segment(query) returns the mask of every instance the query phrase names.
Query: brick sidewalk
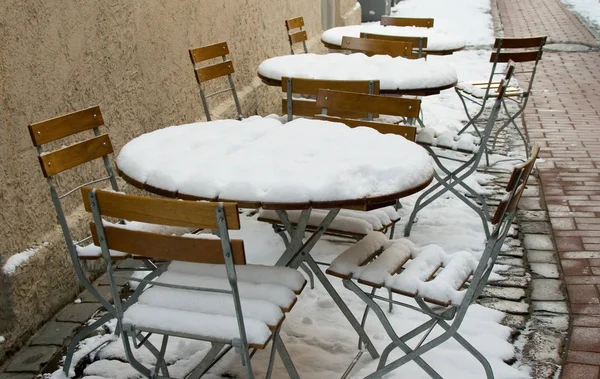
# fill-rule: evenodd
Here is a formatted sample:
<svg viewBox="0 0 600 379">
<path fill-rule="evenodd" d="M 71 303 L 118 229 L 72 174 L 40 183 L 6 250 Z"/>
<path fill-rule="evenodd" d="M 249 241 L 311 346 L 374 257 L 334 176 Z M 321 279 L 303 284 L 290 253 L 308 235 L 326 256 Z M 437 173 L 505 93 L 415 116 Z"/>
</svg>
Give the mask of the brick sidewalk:
<svg viewBox="0 0 600 379">
<path fill-rule="evenodd" d="M 542 156 L 545 162 L 539 164 L 539 174 L 569 297 L 572 327 L 566 360 L 561 377 L 565 379 L 598 379 L 600 372 L 600 225 L 600 53 L 545 52 L 534 86 L 534 93 L 525 115 L 530 139 L 542 145 Z M 549 35 L 550 41 L 596 43 L 593 35 L 557 0 L 498 0 L 498 7 L 505 36 Z"/>
</svg>

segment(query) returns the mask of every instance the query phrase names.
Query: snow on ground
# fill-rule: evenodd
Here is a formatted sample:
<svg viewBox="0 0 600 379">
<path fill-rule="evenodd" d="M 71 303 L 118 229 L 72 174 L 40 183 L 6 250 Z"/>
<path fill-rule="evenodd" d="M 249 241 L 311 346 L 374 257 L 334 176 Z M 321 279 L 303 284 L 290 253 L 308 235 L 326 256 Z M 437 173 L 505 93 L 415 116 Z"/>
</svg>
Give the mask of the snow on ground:
<svg viewBox="0 0 600 379">
<path fill-rule="evenodd" d="M 596 29 L 600 31 L 600 1 L 596 0 L 560 0 L 565 4 L 572 10 L 579 14 L 584 18 L 588 20 Z"/>
<path fill-rule="evenodd" d="M 18 267 L 24 264 L 33 256 L 44 247 L 49 244 L 45 241 L 44 243 L 36 247 L 31 248 L 19 253 L 12 255 L 7 261 L 1 270 L 7 275 L 13 275 L 16 271 Z"/>
</svg>

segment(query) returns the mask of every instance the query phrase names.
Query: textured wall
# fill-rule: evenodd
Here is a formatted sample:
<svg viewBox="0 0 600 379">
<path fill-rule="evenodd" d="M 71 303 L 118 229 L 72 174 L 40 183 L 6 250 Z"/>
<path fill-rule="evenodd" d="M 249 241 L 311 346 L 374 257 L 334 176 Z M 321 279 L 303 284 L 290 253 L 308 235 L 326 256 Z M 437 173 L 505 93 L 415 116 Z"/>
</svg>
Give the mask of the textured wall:
<svg viewBox="0 0 600 379">
<path fill-rule="evenodd" d="M 0 160 L 0 266 L 9 256 L 45 241 L 50 243 L 11 277 L 0 277 L 4 309 L 0 309 L 0 332 L 8 338 L 7 343 L 0 346 L 0 354 L 51 315 L 59 306 L 75 296 L 77 287 L 49 197 L 27 129 L 29 123 L 93 105 L 100 104 L 116 152 L 126 142 L 141 133 L 169 125 L 194 121 L 203 117 L 199 96 L 188 55 L 189 48 L 222 41 L 228 41 L 236 71 L 235 80 L 239 90 L 245 114 L 276 111 L 279 107 L 274 99 L 280 91 L 264 88 L 256 78 L 256 68 L 264 58 L 287 53 L 288 48 L 283 19 L 304 15 L 313 50 L 319 50 L 318 38 L 321 26 L 321 0 L 248 0 L 228 1 L 206 0 L 155 1 L 111 0 L 3 0 L 0 4 Z M 67 204 L 67 212 L 75 225 L 82 215 L 76 200 Z M 63 176 L 58 182 L 62 185 L 72 184 L 78 175 L 95 169 L 85 167 L 76 173 Z M 230 102 L 218 107 L 216 113 L 231 114 Z"/>
</svg>

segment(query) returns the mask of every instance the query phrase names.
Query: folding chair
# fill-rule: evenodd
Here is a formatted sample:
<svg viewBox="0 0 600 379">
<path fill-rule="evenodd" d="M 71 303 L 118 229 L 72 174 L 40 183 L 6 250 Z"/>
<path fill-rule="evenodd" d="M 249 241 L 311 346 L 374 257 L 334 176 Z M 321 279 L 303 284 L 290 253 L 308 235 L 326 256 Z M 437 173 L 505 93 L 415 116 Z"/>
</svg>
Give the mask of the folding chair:
<svg viewBox="0 0 600 379">
<path fill-rule="evenodd" d="M 427 47 L 428 43 L 428 38 L 426 37 L 397 36 L 376 34 L 370 33 L 360 32 L 360 38 L 372 39 L 389 41 L 396 42 L 411 43 L 416 52 L 413 50 L 412 54 L 406 58 L 412 59 L 427 58 L 427 53 L 422 50 Z"/>
<path fill-rule="evenodd" d="M 290 46 L 291 54 L 294 55 L 295 54 L 294 45 L 301 42 L 303 46 L 304 53 L 308 53 L 306 42 L 308 39 L 306 31 L 304 29 L 305 24 L 304 23 L 303 17 L 296 17 L 291 19 L 285 20 L 285 24 L 287 32 L 288 39 Z"/>
<path fill-rule="evenodd" d="M 475 144 L 473 136 L 456 136 L 458 141 L 451 137 L 449 142 L 434 143 L 432 136 L 427 134 L 427 130 L 422 130 L 416 141 L 427 150 L 441 171 L 441 174 L 436 171 L 433 172 L 437 182 L 420 195 L 415 204 L 405 228 L 405 236 L 409 236 L 413 224 L 418 212 L 449 191 L 466 204 L 478 214 L 481 220 L 487 238 L 490 234 L 488 223 L 489 213 L 485 199 L 464 181 L 477 169 L 487 145 L 488 140 L 491 134 L 510 80 L 514 72 L 514 66 L 511 61 L 504 78 L 499 84 L 498 93 L 485 128 L 480 134 L 479 144 Z M 470 155 L 469 159 L 463 160 L 439 155 L 432 147 L 434 146 L 445 149 L 449 148 Z M 461 163 L 458 168 L 451 170 L 445 167 L 441 159 L 456 161 Z M 456 187 L 461 187 L 481 204 L 459 192 Z"/>
<path fill-rule="evenodd" d="M 522 130 L 515 121 L 523 112 L 530 96 L 537 66 L 542 56 L 543 48 L 547 39 L 546 35 L 541 37 L 513 38 L 496 38 L 494 46 L 495 50 L 491 53 L 490 60 L 492 67 L 491 73 L 487 81 L 460 82 L 455 86 L 455 90 L 461 100 L 469 122 L 459 131 L 460 135 L 472 126 L 479 137 L 482 131 L 476 126 L 484 111 L 488 100 L 497 98 L 499 83 L 496 79 L 498 75 L 503 75 L 501 63 L 511 61 L 523 64 L 529 61 L 529 67 L 525 68 L 520 67 L 518 72 L 515 72 L 515 76 L 519 81 L 518 87 L 512 86 L 508 87 L 504 96 L 501 101 L 508 118 L 496 132 L 491 141 L 492 145 L 491 149 L 494 150 L 499 133 L 510 124 L 514 126 L 525 146 L 525 152 L 529 154 L 529 141 Z M 480 108 L 473 117 L 470 113 L 466 102 L 477 104 Z M 509 110 L 507 104 L 508 99 L 519 108 L 512 114 Z M 522 119 L 523 127 L 526 128 L 525 120 Z"/>
<path fill-rule="evenodd" d="M 63 207 L 62 200 L 78 192 L 81 187 L 108 181 L 114 191 L 120 191 L 108 155 L 114 151 L 108 134 L 101 134 L 99 127 L 105 125 L 99 106 L 89 108 L 40 122 L 29 124 L 29 131 L 34 145 L 37 149 L 42 172 L 46 178 L 50 188 L 50 193 L 77 278 L 83 287 L 90 292 L 108 312 L 94 323 L 81 329 L 72 339 L 68 348 L 63 371 L 68 375 L 73 354 L 78 343 L 89 334 L 115 316 L 116 312 L 114 306 L 93 287 L 86 274 L 88 270 L 87 262 L 94 261 L 101 261 L 101 252 L 99 248 L 91 243 L 91 236 L 76 240 L 68 222 Z M 92 179 L 60 194 L 55 181 L 55 175 L 73 169 L 85 163 L 94 161 L 100 158 L 103 162 L 104 176 L 99 177 L 102 170 L 98 167 L 92 171 L 89 166 L 84 180 Z M 56 141 L 88 131 L 92 131 L 94 137 L 85 139 L 71 144 L 65 147 L 44 150 L 44 145 L 59 146 Z M 112 261 L 123 260 L 134 257 L 130 254 L 114 250 L 110 252 Z M 129 225 L 139 229 L 157 229 L 146 224 L 135 223 Z M 152 262 L 141 257 L 136 257 L 141 259 L 148 269 L 152 270 L 156 267 Z M 180 233 L 188 231 L 179 229 L 167 228 L 165 233 Z"/>
<path fill-rule="evenodd" d="M 380 25 L 387 26 L 397 26 L 401 27 L 410 26 L 428 28 L 432 28 L 434 25 L 434 18 L 408 18 L 388 16 L 382 16 L 380 21 Z"/>
<path fill-rule="evenodd" d="M 363 53 L 368 56 L 379 55 L 388 55 L 392 57 L 404 57 L 408 58 L 413 56 L 413 47 L 412 43 L 406 42 L 397 42 L 384 40 L 359 38 L 345 36 L 342 38 L 341 49 L 350 51 Z"/>
<path fill-rule="evenodd" d="M 447 254 L 438 245 L 429 245 L 418 249 L 409 239 L 389 240 L 383 234 L 374 232 L 345 251 L 334 260 L 326 273 L 343 279 L 344 286 L 358 295 L 367 305 L 363 318 L 365 324 L 369 309 L 373 310 L 392 341 L 383 351 L 376 371 L 365 379 L 380 378 L 412 360 L 431 377 L 437 379 L 443 378 L 422 358 L 424 354 L 451 338 L 455 340 L 481 363 L 488 379 L 495 378 L 488 360 L 458 332 L 460 326 L 470 305 L 474 303 L 483 291 L 512 223 L 520 197 L 525 187 L 539 150 L 536 143 L 530 158 L 525 164 L 515 168 L 507 187 L 507 194 L 498 207 L 492 220 L 495 227 L 487 241 L 481 256 L 478 261 L 472 253 L 465 251 Z M 394 329 L 376 300 L 399 305 L 431 317 L 428 321 L 401 336 Z M 376 295 L 376 291 L 383 288 L 389 292 L 404 296 L 397 300 Z M 400 358 L 388 363 L 389 354 L 398 347 L 406 354 Z M 427 340 L 430 334 L 437 325 L 443 329 L 441 335 Z M 421 336 L 414 348 L 409 347 L 408 342 Z M 417 306 L 410 302 L 404 297 L 413 297 Z M 364 290 L 365 285 L 371 290 Z"/>
<path fill-rule="evenodd" d="M 226 42 L 219 43 L 189 50 L 190 57 L 193 65 L 200 92 L 201 99 L 207 121 L 211 121 L 211 118 L 207 102 L 207 98 L 215 96 L 226 92 L 231 91 L 235 104 L 237 112 L 237 117 L 240 121 L 243 118 L 240 104 L 234 82 L 232 76 L 234 69 L 232 61 L 227 57 L 229 50 Z M 228 82 L 228 88 L 216 91 L 209 94 L 205 94 L 204 86 L 207 81 L 227 76 Z M 223 62 L 210 64 L 200 67 L 201 62 L 221 57 Z"/>
<path fill-rule="evenodd" d="M 92 213 L 94 222 L 90 224 L 94 243 L 100 246 L 107 268 L 110 286 L 115 296 L 118 290 L 110 250 L 117 250 L 133 254 L 141 254 L 168 262 L 156 270 L 155 278 L 139 279 L 140 285 L 126 303 L 115 302 L 118 325 L 122 331 L 121 336 L 126 356 L 131 366 L 147 378 L 171 377 L 165 355 L 170 336 L 208 341 L 213 345 L 202 361 L 186 378 L 198 378 L 208 371 L 231 347 L 236 347 L 248 378 L 254 378 L 250 359 L 258 349 L 263 349 L 273 340 L 266 378 L 271 378 L 275 350 L 278 351 L 290 378 L 300 378 L 279 335 L 286 312 L 290 311 L 306 283 L 304 277 L 293 268 L 246 265 L 243 241 L 229 239 L 229 229 L 238 230 L 240 226 L 237 204 L 233 203 L 200 202 L 144 197 L 99 190 L 85 187 L 82 191 L 86 210 Z M 103 221 L 103 217 L 109 217 L 182 227 L 211 229 L 217 236 L 188 235 L 174 236 L 136 230 Z M 144 345 L 157 358 L 154 367 L 147 367 L 135 357 L 134 350 Z M 189 267 L 193 274 L 167 270 L 175 262 Z M 147 337 L 153 334 L 163 335 L 160 347 L 154 346 Z"/>
</svg>

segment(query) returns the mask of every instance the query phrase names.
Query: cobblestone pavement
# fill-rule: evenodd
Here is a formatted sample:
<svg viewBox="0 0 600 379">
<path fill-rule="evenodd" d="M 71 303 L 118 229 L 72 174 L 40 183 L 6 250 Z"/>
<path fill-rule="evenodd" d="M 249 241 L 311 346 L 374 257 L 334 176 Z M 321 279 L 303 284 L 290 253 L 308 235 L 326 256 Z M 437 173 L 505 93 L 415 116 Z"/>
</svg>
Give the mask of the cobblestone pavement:
<svg viewBox="0 0 600 379">
<path fill-rule="evenodd" d="M 539 35 L 548 34 L 551 42 L 563 42 L 591 47 L 580 52 L 562 51 L 545 52 L 536 78 L 532 100 L 525 114 L 530 139 L 537 141 L 542 145 L 542 156 L 546 162 L 538 164 L 541 186 L 559 256 L 564 283 L 567 290 L 571 316 L 571 328 L 561 378 L 596 379 L 600 373 L 600 223 L 600 119 L 600 56 L 594 36 L 557 0 L 498 0 L 498 7 L 505 36 Z"/>
</svg>

